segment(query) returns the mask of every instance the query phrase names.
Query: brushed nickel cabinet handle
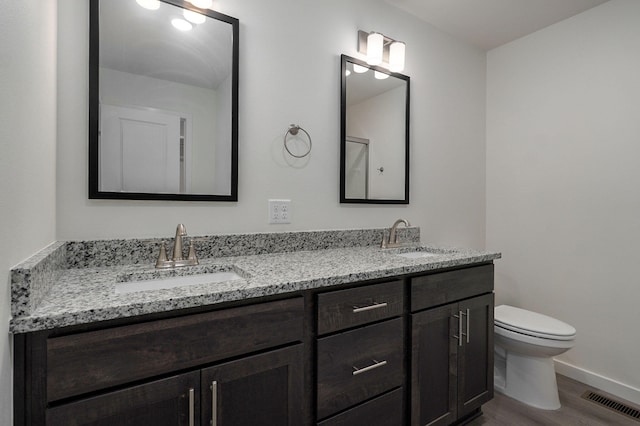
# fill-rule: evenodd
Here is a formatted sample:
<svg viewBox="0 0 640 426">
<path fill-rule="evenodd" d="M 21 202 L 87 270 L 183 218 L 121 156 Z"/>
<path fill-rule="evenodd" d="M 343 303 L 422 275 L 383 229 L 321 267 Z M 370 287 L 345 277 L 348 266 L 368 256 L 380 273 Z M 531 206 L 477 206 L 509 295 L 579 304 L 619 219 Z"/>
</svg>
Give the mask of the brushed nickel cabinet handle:
<svg viewBox="0 0 640 426">
<path fill-rule="evenodd" d="M 218 386 L 217 381 L 213 381 L 210 388 L 212 392 L 212 409 L 211 426 L 217 426 L 217 402 Z"/>
<path fill-rule="evenodd" d="M 463 318 L 462 320 L 463 312 L 459 311 L 458 315 L 454 315 L 452 316 L 458 320 L 458 334 L 453 336 L 454 338 L 458 339 L 458 346 L 463 346 L 463 335 L 465 335 L 465 333 L 463 333 Z"/>
<path fill-rule="evenodd" d="M 470 310 L 468 307 L 466 310 L 466 343 L 470 343 Z"/>
<path fill-rule="evenodd" d="M 384 361 L 379 361 L 373 360 L 374 364 L 371 365 L 360 369 L 354 366 L 353 367 L 354 371 L 352 373 L 353 376 L 381 367 L 387 364 L 387 361 L 383 360 Z"/>
<path fill-rule="evenodd" d="M 353 313 L 356 313 L 368 311 L 387 307 L 389 305 L 385 302 L 381 303 L 375 303 L 375 302 L 371 305 L 361 307 L 353 306 Z"/>
<path fill-rule="evenodd" d="M 190 388 L 189 391 L 189 426 L 195 426 L 195 392 L 194 388 Z"/>
</svg>

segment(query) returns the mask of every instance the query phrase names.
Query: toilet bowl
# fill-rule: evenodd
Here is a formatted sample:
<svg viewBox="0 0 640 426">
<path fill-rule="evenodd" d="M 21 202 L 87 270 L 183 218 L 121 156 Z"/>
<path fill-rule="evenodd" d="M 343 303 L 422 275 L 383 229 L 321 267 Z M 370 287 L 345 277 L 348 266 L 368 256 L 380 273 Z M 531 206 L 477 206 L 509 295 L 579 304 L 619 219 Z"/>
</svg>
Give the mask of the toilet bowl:
<svg viewBox="0 0 640 426">
<path fill-rule="evenodd" d="M 495 390 L 531 406 L 547 410 L 555 410 L 561 407 L 558 394 L 553 357 L 563 353 L 573 347 L 576 334 L 575 328 L 563 322 L 545 315 L 506 305 L 499 305 L 494 309 L 494 339 L 495 347 L 494 382 Z"/>
</svg>

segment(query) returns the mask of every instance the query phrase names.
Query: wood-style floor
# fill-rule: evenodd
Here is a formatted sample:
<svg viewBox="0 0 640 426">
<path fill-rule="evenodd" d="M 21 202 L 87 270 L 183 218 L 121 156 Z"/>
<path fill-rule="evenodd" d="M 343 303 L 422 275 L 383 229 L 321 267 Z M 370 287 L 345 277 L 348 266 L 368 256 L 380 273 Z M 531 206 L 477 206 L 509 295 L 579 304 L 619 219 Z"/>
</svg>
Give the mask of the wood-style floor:
<svg viewBox="0 0 640 426">
<path fill-rule="evenodd" d="M 493 400 L 483 405 L 483 415 L 469 423 L 470 426 L 487 426 L 553 425 L 565 426 L 584 425 L 594 426 L 605 425 L 640 426 L 640 422 L 632 419 L 580 397 L 587 390 L 595 391 L 617 401 L 627 403 L 621 399 L 561 375 L 557 375 L 559 395 L 562 406 L 560 410 L 548 411 L 535 409 L 496 392 Z M 632 404 L 628 403 L 632 408 L 640 409 L 640 408 Z"/>
</svg>

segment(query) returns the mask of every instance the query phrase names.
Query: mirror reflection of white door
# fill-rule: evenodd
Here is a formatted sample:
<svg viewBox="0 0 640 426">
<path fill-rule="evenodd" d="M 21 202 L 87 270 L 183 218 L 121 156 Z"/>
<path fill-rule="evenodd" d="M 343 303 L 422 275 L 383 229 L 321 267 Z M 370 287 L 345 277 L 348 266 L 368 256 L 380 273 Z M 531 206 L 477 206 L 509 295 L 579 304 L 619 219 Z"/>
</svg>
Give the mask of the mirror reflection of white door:
<svg viewBox="0 0 640 426">
<path fill-rule="evenodd" d="M 368 199 L 369 153 L 369 140 L 350 136 L 347 136 L 345 143 L 345 163 L 346 171 L 345 194 L 346 198 L 351 199 Z"/>
<path fill-rule="evenodd" d="M 185 192 L 184 178 L 185 172 L 184 160 L 185 147 L 181 145 L 181 135 L 184 135 L 184 120 L 177 114 L 168 112 L 102 104 L 100 115 L 100 191 L 125 192 L 176 193 Z M 183 156 L 181 163 L 181 151 Z"/>
</svg>

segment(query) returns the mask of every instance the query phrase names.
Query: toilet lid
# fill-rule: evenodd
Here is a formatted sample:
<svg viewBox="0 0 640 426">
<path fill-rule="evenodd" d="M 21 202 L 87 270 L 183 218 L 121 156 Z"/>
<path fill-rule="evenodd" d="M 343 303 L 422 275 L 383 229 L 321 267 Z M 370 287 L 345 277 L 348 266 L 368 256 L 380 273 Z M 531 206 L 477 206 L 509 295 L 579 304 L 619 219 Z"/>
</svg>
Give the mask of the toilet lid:
<svg viewBox="0 0 640 426">
<path fill-rule="evenodd" d="M 494 317 L 495 325 L 510 330 L 524 334 L 544 338 L 559 340 L 570 340 L 574 338 L 576 334 L 576 329 L 570 325 L 551 317 L 541 314 L 518 308 L 506 305 L 501 305 L 494 308 Z"/>
</svg>

